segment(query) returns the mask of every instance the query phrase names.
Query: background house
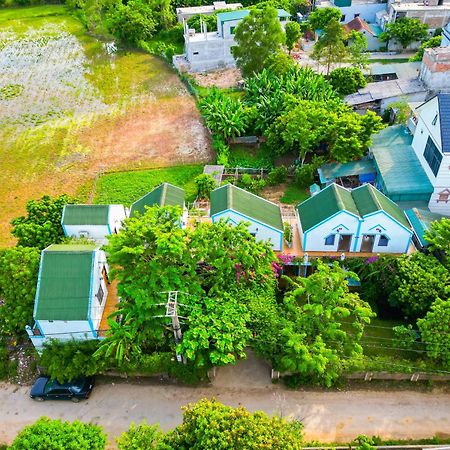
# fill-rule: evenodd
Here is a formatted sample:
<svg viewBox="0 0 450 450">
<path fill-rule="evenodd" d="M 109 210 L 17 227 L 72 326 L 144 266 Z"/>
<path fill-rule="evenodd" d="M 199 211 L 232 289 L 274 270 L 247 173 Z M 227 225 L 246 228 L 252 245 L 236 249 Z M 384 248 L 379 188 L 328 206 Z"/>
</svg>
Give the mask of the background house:
<svg viewBox="0 0 450 450">
<path fill-rule="evenodd" d="M 212 191 L 210 197 L 211 201 L 210 214 L 212 222 L 214 223 L 220 220 L 228 220 L 235 225 L 243 221 L 249 223 L 248 230 L 258 240 L 270 240 L 272 247 L 275 251 L 281 251 L 283 242 L 283 225 L 280 207 L 273 203 L 231 184 L 227 184 Z"/>
<path fill-rule="evenodd" d="M 130 213 L 130 217 L 135 217 L 144 214 L 147 208 L 157 205 L 161 207 L 168 206 L 178 206 L 183 210 L 182 219 L 182 224 L 184 227 L 187 223 L 187 218 L 188 212 L 185 203 L 185 192 L 183 189 L 168 183 L 164 183 L 142 197 L 131 205 Z"/>
<path fill-rule="evenodd" d="M 386 11 L 386 3 L 378 0 L 321 0 L 316 3 L 318 8 L 331 7 L 337 7 L 342 11 L 341 22 L 345 23 L 349 22 L 355 18 L 358 17 L 369 23 L 376 23 L 376 14 L 381 11 Z"/>
<path fill-rule="evenodd" d="M 404 253 L 408 251 L 411 242 L 412 232 L 409 228 L 409 224 L 402 210 L 395 204 L 370 184 L 366 184 L 352 190 L 343 187 L 333 183 L 314 196 L 298 205 L 296 209 L 297 213 L 299 230 L 303 251 L 334 252 L 395 253 Z"/>
<path fill-rule="evenodd" d="M 27 327 L 28 334 L 35 347 L 39 349 L 49 339 L 67 340 L 71 339 L 80 340 L 97 338 L 104 308 L 108 293 L 108 267 L 105 254 L 97 245 L 52 245 L 42 251 L 38 278 L 33 317 L 35 322 L 33 328 Z"/>
<path fill-rule="evenodd" d="M 95 205 L 80 204 L 76 205 L 64 205 L 61 224 L 65 235 L 69 237 L 84 237 L 100 241 L 106 240 L 107 236 L 116 233 L 120 230 L 123 221 L 126 217 L 125 209 L 123 205 Z"/>
<path fill-rule="evenodd" d="M 184 7 L 176 8 L 176 11 L 178 22 L 182 23 L 187 20 L 193 16 L 198 14 L 205 15 L 211 15 L 219 11 L 228 10 L 234 10 L 242 8 L 242 3 L 230 3 L 228 4 L 224 1 L 213 2 L 213 5 L 208 5 L 189 7 Z"/>
<path fill-rule="evenodd" d="M 358 16 L 344 25 L 344 29 L 346 33 L 353 31 L 360 33 L 366 37 L 369 51 L 380 50 L 378 49 L 385 44 L 380 42 L 378 38 L 382 31 L 380 27 L 374 23 L 368 23 L 363 19 Z"/>
<path fill-rule="evenodd" d="M 211 70 L 235 66 L 235 60 L 231 52 L 231 48 L 235 45 L 234 34 L 235 29 L 239 22 L 251 12 L 248 10 L 236 10 L 236 11 L 217 13 L 217 32 L 208 32 L 205 24 L 203 22 L 201 32 L 196 34 L 195 30 L 191 30 L 185 25 L 184 35 L 185 43 L 185 51 L 183 55 L 175 55 L 173 59 L 173 63 L 181 72 L 186 70 L 195 72 Z M 278 17 L 283 28 L 286 24 L 290 14 L 284 10 L 278 8 Z"/>
</svg>

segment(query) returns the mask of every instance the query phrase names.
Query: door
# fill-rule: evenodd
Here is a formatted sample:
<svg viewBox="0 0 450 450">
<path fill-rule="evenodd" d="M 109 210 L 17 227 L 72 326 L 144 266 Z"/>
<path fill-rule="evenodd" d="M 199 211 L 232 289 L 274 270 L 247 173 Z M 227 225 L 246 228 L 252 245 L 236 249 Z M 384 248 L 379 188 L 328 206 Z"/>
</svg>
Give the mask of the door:
<svg viewBox="0 0 450 450">
<path fill-rule="evenodd" d="M 359 251 L 366 253 L 372 253 L 375 239 L 375 236 L 373 235 L 363 235 L 362 240 L 361 246 L 361 250 Z"/>
<path fill-rule="evenodd" d="M 348 252 L 350 251 L 350 247 L 352 236 L 353 235 L 339 235 L 338 251 L 341 252 Z"/>
</svg>

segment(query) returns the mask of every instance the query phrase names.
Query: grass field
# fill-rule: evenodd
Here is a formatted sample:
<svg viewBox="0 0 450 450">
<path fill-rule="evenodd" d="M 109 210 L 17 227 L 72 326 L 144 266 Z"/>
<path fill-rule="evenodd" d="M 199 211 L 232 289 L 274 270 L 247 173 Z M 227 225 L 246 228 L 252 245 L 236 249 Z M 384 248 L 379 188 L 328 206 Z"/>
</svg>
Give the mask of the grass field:
<svg viewBox="0 0 450 450">
<path fill-rule="evenodd" d="M 209 140 L 193 100 L 173 70 L 162 60 L 142 52 L 117 50 L 113 42 L 103 42 L 87 35 L 79 21 L 69 15 L 61 4 L 0 10 L 0 158 L 2 169 L 0 176 L 0 248 L 13 242 L 9 234 L 9 220 L 23 213 L 26 201 L 47 194 L 53 195 L 65 192 L 73 194 L 94 179 L 98 172 L 165 166 L 188 163 L 193 164 L 211 159 Z"/>
<path fill-rule="evenodd" d="M 134 202 L 151 190 L 163 182 L 167 182 L 185 189 L 187 202 L 195 200 L 196 192 L 196 186 L 194 180 L 196 176 L 202 173 L 203 169 L 203 165 L 185 165 L 159 169 L 154 169 L 141 171 L 121 172 L 106 174 L 98 178 L 96 186 L 96 190 L 94 198 L 94 203 L 120 203 L 129 206 Z"/>
<path fill-rule="evenodd" d="M 289 183 L 286 188 L 283 195 L 279 198 L 281 203 L 292 204 L 297 204 L 302 202 L 310 197 L 310 196 L 306 190 L 297 186 L 295 183 Z"/>
</svg>

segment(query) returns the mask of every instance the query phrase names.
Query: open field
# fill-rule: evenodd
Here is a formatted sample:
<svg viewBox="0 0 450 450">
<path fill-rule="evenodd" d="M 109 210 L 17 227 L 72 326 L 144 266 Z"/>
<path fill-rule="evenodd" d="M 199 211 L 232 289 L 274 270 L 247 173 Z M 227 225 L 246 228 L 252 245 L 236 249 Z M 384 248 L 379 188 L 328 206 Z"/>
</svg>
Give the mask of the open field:
<svg viewBox="0 0 450 450">
<path fill-rule="evenodd" d="M 67 14 L 63 6 L 53 5 L 0 10 L 0 199 L 0 246 L 10 245 L 9 220 L 23 213 L 26 201 L 47 194 L 69 193 L 76 194 L 82 186 L 87 186 L 99 172 L 115 169 L 129 169 L 159 167 L 183 163 L 193 164 L 210 160 L 212 156 L 208 137 L 193 100 L 174 72 L 162 60 L 142 52 L 118 51 L 112 42 L 102 42 L 87 35 L 78 21 Z"/>
</svg>

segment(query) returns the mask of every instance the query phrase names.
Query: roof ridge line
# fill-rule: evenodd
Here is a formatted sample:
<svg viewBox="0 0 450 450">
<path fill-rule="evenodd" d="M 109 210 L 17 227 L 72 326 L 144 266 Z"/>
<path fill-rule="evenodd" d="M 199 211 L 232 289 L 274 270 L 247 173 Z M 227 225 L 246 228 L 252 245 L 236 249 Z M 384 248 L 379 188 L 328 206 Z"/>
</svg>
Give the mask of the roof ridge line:
<svg viewBox="0 0 450 450">
<path fill-rule="evenodd" d="M 227 209 L 232 209 L 233 207 L 233 191 L 232 186 L 235 186 L 230 183 L 228 186 L 227 190 L 229 191 L 227 197 Z"/>
<path fill-rule="evenodd" d="M 168 184 L 169 183 L 166 182 L 162 183 L 162 190 L 160 202 L 162 206 L 163 205 L 165 204 L 165 200 L 167 195 Z"/>
</svg>

